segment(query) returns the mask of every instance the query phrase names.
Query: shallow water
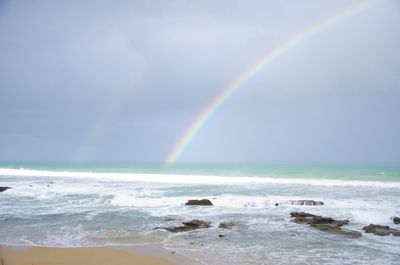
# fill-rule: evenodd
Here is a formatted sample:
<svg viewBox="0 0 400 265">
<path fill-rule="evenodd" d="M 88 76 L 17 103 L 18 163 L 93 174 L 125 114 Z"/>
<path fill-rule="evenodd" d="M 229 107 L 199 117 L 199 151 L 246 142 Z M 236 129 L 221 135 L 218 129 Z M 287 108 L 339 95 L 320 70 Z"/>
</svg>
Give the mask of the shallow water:
<svg viewBox="0 0 400 265">
<path fill-rule="evenodd" d="M 400 190 L 399 167 L 395 166 L 303 166 L 237 166 L 229 167 L 225 165 L 184 165 L 173 168 L 160 166 L 84 165 L 73 165 L 7 164 L 0 167 L 0 186 L 9 186 L 13 188 L 0 194 L 0 241 L 4 244 L 75 245 L 95 245 L 129 244 L 147 241 L 162 241 L 168 249 L 198 258 L 208 264 L 303 264 L 397 264 L 400 257 L 400 237 L 381 237 L 364 233 L 362 238 L 354 239 L 322 232 L 303 225 L 291 222 L 290 211 L 304 211 L 340 219 L 350 219 L 349 229 L 360 231 L 363 226 L 374 223 L 396 227 L 390 217 L 400 214 Z M 174 234 L 153 228 L 174 226 L 194 218 L 212 221 L 212 228 Z M 183 205 L 187 199 L 208 198 L 214 203 L 214 207 L 192 207 Z M 287 202 L 298 199 L 311 199 L 323 201 L 324 206 L 295 206 Z M 218 223 L 232 220 L 236 225 L 230 230 L 218 228 Z"/>
</svg>

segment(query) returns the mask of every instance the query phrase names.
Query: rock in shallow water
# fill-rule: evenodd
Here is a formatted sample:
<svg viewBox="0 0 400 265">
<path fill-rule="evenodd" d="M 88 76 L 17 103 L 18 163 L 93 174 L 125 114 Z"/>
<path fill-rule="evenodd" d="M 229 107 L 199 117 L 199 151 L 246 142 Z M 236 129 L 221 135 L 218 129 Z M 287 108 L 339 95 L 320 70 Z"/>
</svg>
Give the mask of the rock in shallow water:
<svg viewBox="0 0 400 265">
<path fill-rule="evenodd" d="M 183 226 L 168 228 L 166 228 L 167 231 L 175 233 L 179 232 L 183 232 L 195 230 L 201 228 L 207 228 L 211 227 L 211 222 L 195 219 L 187 222 L 183 222 Z"/>
<path fill-rule="evenodd" d="M 3 186 L 5 187 L 0 187 L 0 192 L 3 192 L 9 189 L 11 189 L 11 187 L 9 187 Z"/>
<path fill-rule="evenodd" d="M 310 225 L 310 226 L 319 230 L 346 236 L 349 236 L 354 238 L 358 238 L 362 236 L 361 232 L 346 229 L 342 229 L 342 226 L 349 223 L 349 220 L 336 220 L 332 218 L 320 216 L 304 212 L 290 212 L 291 217 L 295 218 L 293 221 L 297 223 L 306 224 Z"/>
<path fill-rule="evenodd" d="M 207 199 L 198 200 L 196 199 L 194 200 L 187 200 L 189 201 L 184 204 L 186 205 L 190 205 L 207 206 L 211 206 L 213 205 L 211 201 Z"/>
<path fill-rule="evenodd" d="M 394 216 L 393 219 L 393 223 L 396 224 L 400 224 L 400 217 L 398 217 Z"/>
<path fill-rule="evenodd" d="M 342 227 L 332 223 L 329 224 L 312 224 L 311 227 L 315 228 L 321 231 L 324 231 L 340 235 L 347 236 L 354 238 L 358 238 L 362 237 L 362 236 L 361 232 L 353 230 L 346 229 L 340 228 Z"/>
<path fill-rule="evenodd" d="M 381 225 L 370 224 L 367 226 L 363 227 L 363 230 L 367 233 L 372 233 L 376 235 L 383 236 L 393 235 L 394 236 L 400 236 L 400 230 Z"/>
<path fill-rule="evenodd" d="M 304 212 L 292 212 L 290 213 L 291 217 L 316 217 L 316 215 Z"/>
<path fill-rule="evenodd" d="M 328 217 L 324 217 L 304 212 L 292 212 L 290 213 L 291 217 L 295 217 L 294 222 L 299 223 L 306 223 L 311 225 L 314 224 L 332 224 L 337 226 L 341 226 L 349 223 L 349 220 L 336 220 L 332 218 Z"/>
<path fill-rule="evenodd" d="M 231 229 L 235 224 L 232 222 L 223 222 L 219 224 L 219 228 L 226 229 Z"/>
</svg>

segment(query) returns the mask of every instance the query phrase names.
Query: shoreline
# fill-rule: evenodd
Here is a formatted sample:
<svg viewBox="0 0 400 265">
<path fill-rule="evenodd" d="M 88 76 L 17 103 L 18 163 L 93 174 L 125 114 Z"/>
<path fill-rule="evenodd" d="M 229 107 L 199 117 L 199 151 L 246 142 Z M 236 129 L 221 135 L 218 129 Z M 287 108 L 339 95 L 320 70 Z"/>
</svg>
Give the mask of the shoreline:
<svg viewBox="0 0 400 265">
<path fill-rule="evenodd" d="M 191 258 L 176 252 L 171 252 L 164 248 L 163 243 L 149 243 L 145 244 L 123 245 L 97 246 L 49 246 L 27 245 L 0 245 L 0 255 L 1 265 L 68 265 L 72 264 L 77 265 L 97 265 L 101 264 L 124 265 L 131 265 L 135 264 L 146 265 L 197 265 L 201 263 Z"/>
<path fill-rule="evenodd" d="M 95 264 L 126 265 L 116 260 L 124 256 L 120 251 L 136 256 L 160 259 L 168 265 L 221 264 L 289 264 L 300 263 L 305 260 L 317 264 L 321 261 L 334 264 L 341 261 L 353 261 L 365 264 L 397 264 L 399 251 L 398 247 L 400 227 L 395 221 L 395 216 L 400 217 L 399 207 L 400 181 L 389 189 L 390 183 L 348 180 L 318 180 L 300 179 L 292 183 L 290 179 L 265 179 L 263 183 L 246 182 L 246 185 L 238 185 L 242 181 L 247 181 L 247 177 L 212 177 L 213 182 L 203 185 L 203 176 L 186 175 L 184 183 L 175 183 L 176 179 L 168 175 L 158 176 L 163 182 L 149 182 L 144 179 L 149 175 L 127 174 L 136 178 L 119 181 L 105 182 L 105 178 L 85 178 L 76 172 L 64 172 L 72 177 L 42 176 L 37 172 L 38 176 L 17 177 L 13 176 L 0 176 L 0 188 L 12 188 L 0 193 L 3 212 L 0 216 L 1 225 L 0 242 L 10 252 L 17 250 L 21 253 L 29 252 L 27 262 L 13 265 L 65 265 L 59 262 L 38 262 L 32 259 L 34 253 L 28 251 L 29 247 L 38 246 L 45 257 L 66 248 L 73 252 L 86 251 L 114 252 L 114 260 Z M 0 247 L 0 265 L 11 265 L 8 259 L 2 264 Z M 69 264 L 92 265 L 85 262 L 69 262 Z M 62 254 L 61 260 L 77 255 Z M 115 177 L 113 173 L 101 173 L 101 176 Z M 147 264 L 139 261 L 132 264 Z M 234 178 L 239 181 L 229 183 Z"/>
</svg>

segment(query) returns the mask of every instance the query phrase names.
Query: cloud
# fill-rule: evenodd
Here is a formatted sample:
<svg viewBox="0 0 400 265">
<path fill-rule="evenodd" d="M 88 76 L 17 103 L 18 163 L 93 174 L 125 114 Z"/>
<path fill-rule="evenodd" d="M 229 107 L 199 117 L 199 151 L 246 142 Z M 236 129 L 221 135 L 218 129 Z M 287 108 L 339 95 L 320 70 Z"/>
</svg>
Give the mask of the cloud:
<svg viewBox="0 0 400 265">
<path fill-rule="evenodd" d="M 16 1 L 1 1 L 0 7 L 0 116 L 3 125 L 0 134 L 0 160 L 40 159 L 71 160 L 83 159 L 106 160 L 161 161 L 190 122 L 222 87 L 267 51 L 311 24 L 350 5 L 348 1 L 325 2 L 315 1 L 299 1 L 290 4 L 273 1 L 253 1 L 247 4 L 240 1 L 118 1 L 111 3 L 107 1 L 68 2 L 64 1 L 39 1 L 24 3 Z M 253 78 L 231 98 L 200 132 L 183 157 L 181 161 L 245 161 L 342 159 L 345 151 L 354 150 L 349 160 L 368 159 L 396 160 L 400 155 L 389 146 L 399 146 L 398 140 L 391 132 L 399 132 L 398 126 L 385 116 L 394 118 L 397 112 L 400 56 L 396 51 L 400 41 L 397 27 L 400 17 L 395 1 L 387 1 L 346 20 L 293 49 Z M 353 125 L 358 125 L 347 138 L 341 134 Z M 371 117 L 360 122 L 360 108 Z M 361 131 L 371 132 L 364 134 L 362 142 L 358 136 Z M 341 113 L 343 101 L 348 114 Z M 368 141 L 376 143 L 366 148 Z M 367 106 L 375 104 L 372 110 Z M 380 127 L 386 131 L 373 129 Z"/>
</svg>

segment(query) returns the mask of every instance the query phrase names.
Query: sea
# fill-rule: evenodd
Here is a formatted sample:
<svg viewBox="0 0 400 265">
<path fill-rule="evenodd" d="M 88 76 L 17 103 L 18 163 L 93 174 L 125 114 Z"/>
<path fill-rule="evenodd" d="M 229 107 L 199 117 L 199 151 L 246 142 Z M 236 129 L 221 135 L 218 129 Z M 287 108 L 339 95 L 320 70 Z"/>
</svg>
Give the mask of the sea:
<svg viewBox="0 0 400 265">
<path fill-rule="evenodd" d="M 390 164 L 321 164 L 317 165 L 305 164 L 177 164 L 173 165 L 118 163 L 26 163 L 10 162 L 0 164 L 0 186 L 8 186 L 12 188 L 0 193 L 0 245 L 85 246 L 126 246 L 159 242 L 168 250 L 187 256 L 201 264 L 351 264 L 400 264 L 400 237 L 368 234 L 361 229 L 368 224 L 378 224 L 400 229 L 400 225 L 394 224 L 392 218 L 400 215 L 400 165 Z M 362 238 L 353 238 L 316 230 L 307 225 L 294 223 L 290 215 L 294 210 L 351 221 L 345 227 L 362 233 Z M 187 232 L 171 233 L 163 228 L 179 226 L 193 218 L 211 222 L 211 227 Z M 214 206 L 188 206 L 184 204 L 190 199 L 209 199 Z M 309 200 L 322 201 L 324 205 L 312 206 L 290 204 L 296 200 Z M 219 228 L 219 223 L 231 222 L 235 225 L 230 229 Z"/>
</svg>

